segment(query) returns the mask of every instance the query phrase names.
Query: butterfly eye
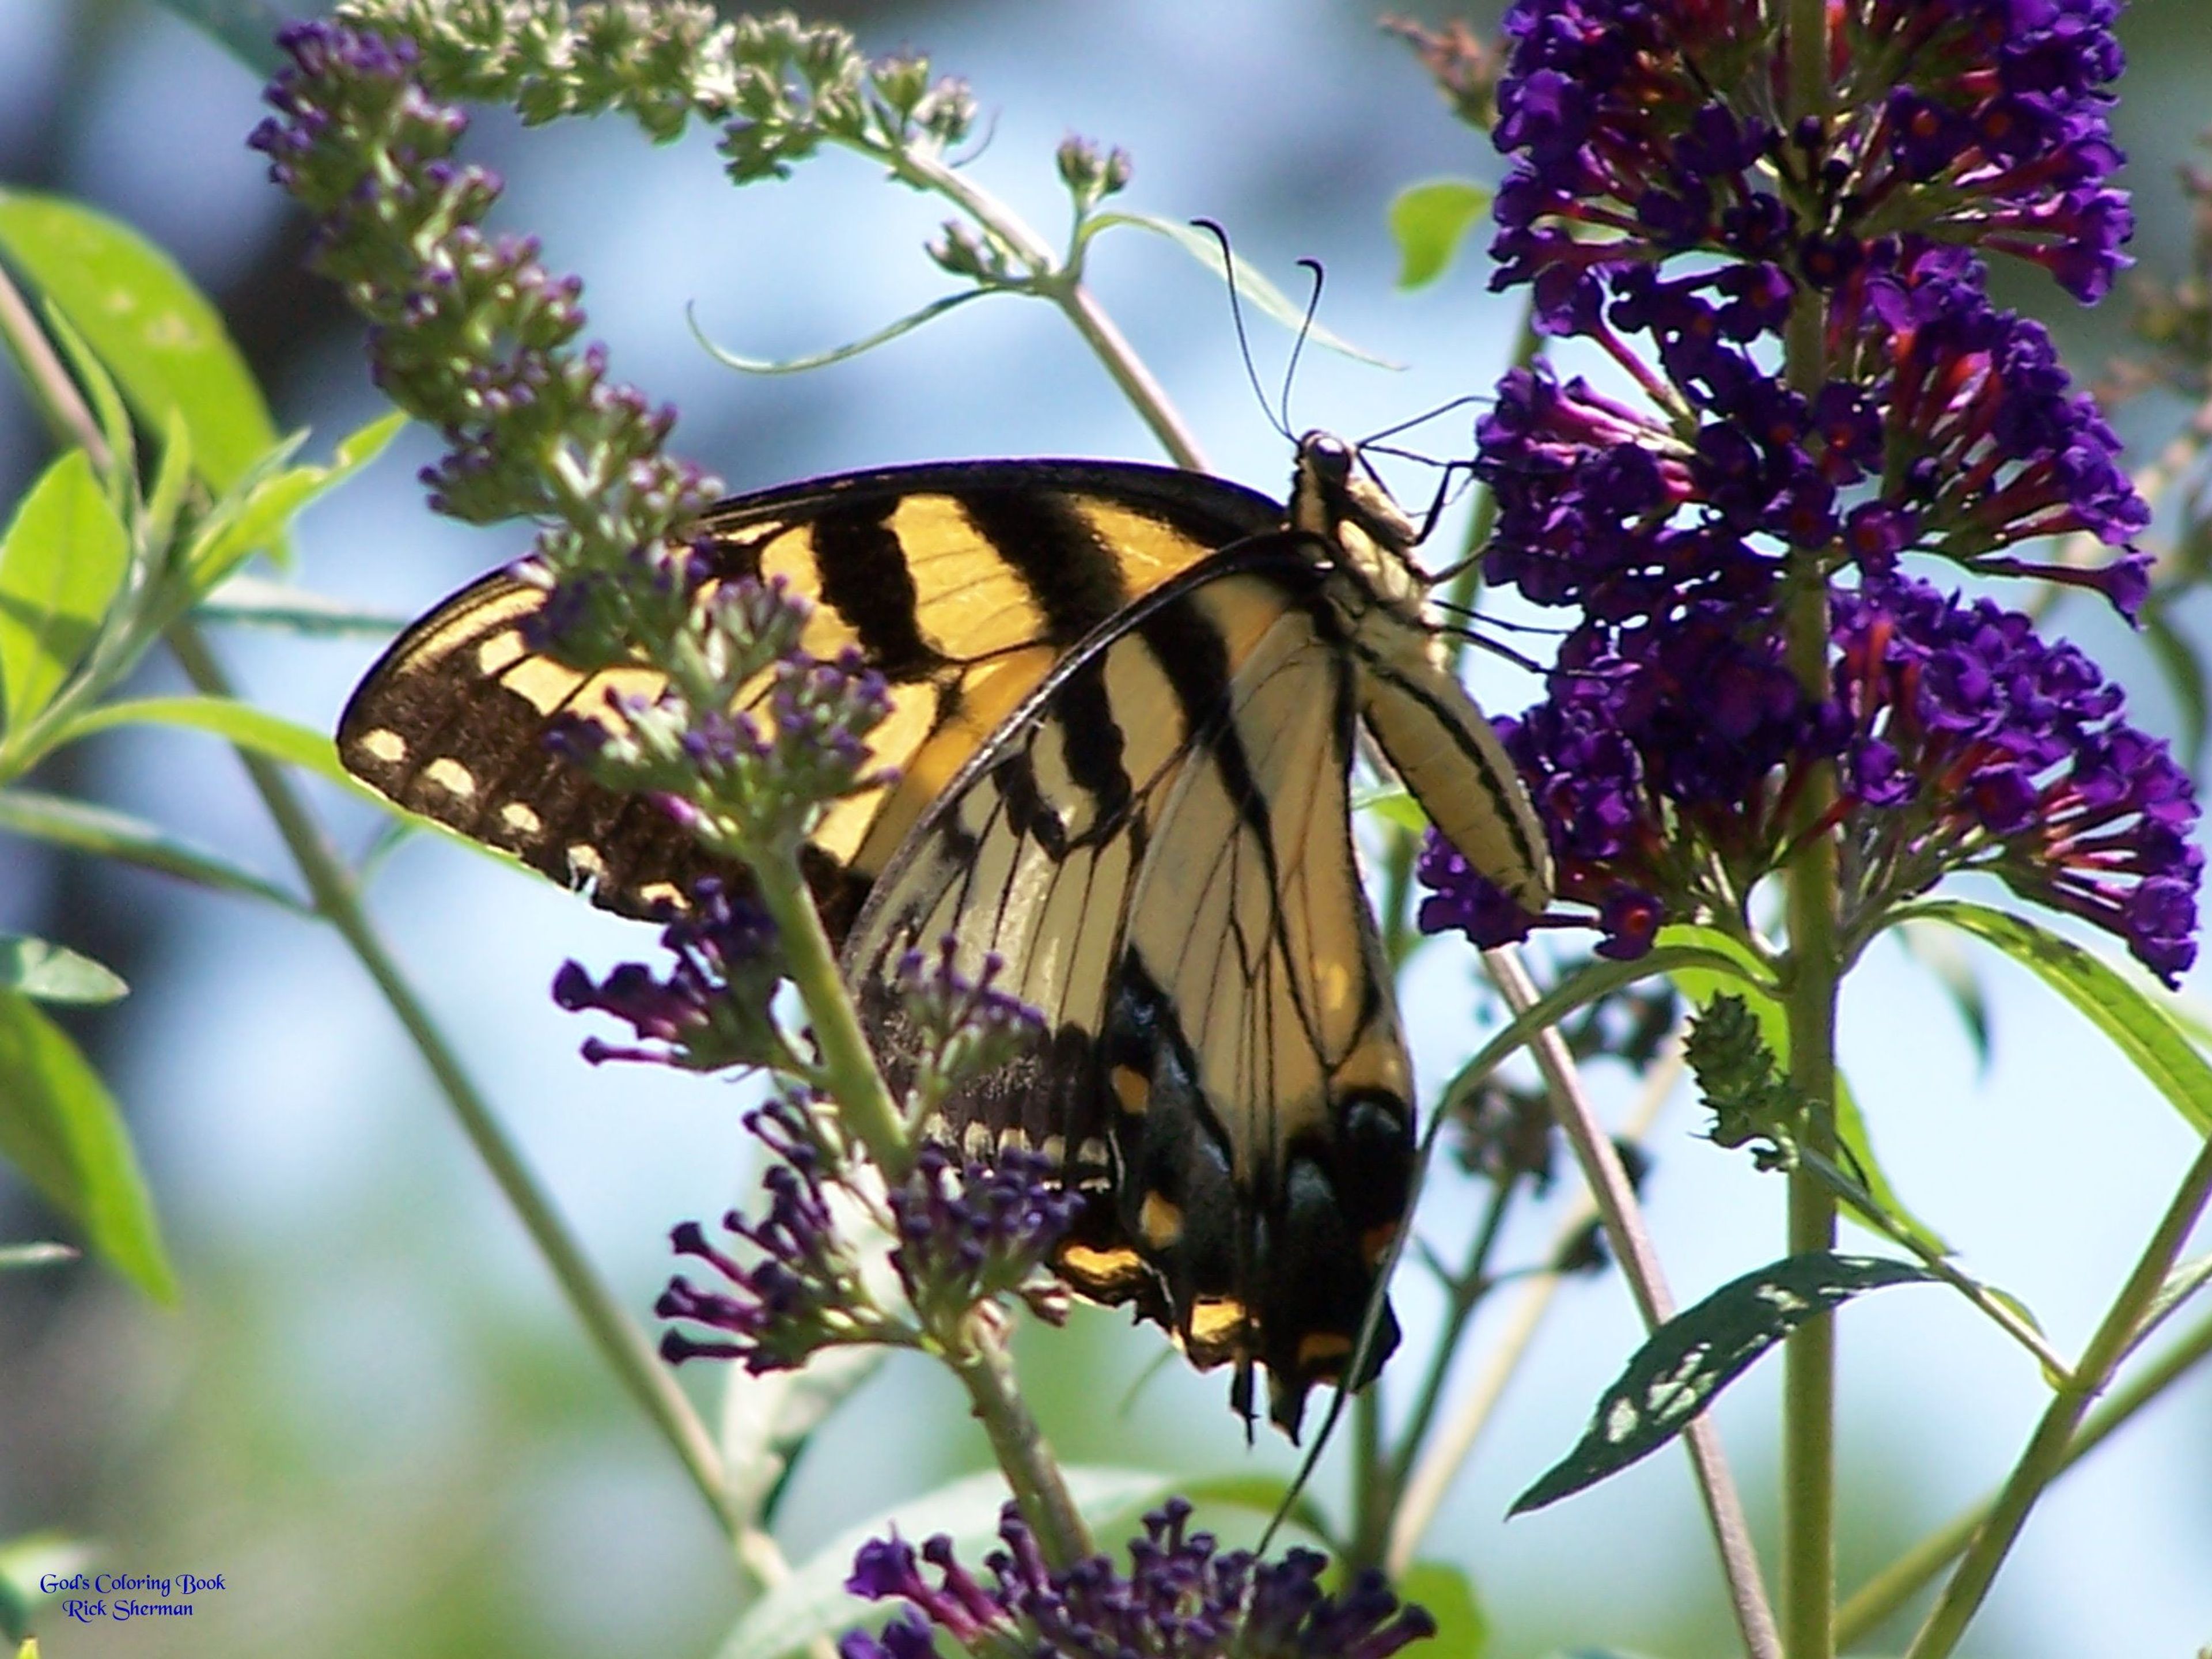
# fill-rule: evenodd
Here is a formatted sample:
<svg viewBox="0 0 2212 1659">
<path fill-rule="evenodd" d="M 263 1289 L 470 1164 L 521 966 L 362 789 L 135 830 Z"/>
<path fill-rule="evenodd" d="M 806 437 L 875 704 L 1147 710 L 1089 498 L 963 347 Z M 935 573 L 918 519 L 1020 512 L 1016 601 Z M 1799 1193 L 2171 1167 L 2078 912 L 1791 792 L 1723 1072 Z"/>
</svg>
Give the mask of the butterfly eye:
<svg viewBox="0 0 2212 1659">
<path fill-rule="evenodd" d="M 1328 432 L 1310 431 L 1300 438 L 1298 448 L 1303 462 L 1325 481 L 1334 484 L 1349 481 L 1354 458 L 1351 447 L 1340 437 Z"/>
</svg>

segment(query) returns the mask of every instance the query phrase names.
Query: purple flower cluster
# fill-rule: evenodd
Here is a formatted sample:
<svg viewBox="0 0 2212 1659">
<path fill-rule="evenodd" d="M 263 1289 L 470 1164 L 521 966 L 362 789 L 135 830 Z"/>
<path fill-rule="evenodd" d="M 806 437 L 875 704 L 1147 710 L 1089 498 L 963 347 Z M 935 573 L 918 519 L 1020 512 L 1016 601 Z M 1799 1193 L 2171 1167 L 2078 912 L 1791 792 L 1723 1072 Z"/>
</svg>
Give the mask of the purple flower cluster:
<svg viewBox="0 0 2212 1659">
<path fill-rule="evenodd" d="M 1670 918 L 1741 923 L 1753 888 L 1811 833 L 1840 836 L 1847 928 L 1962 867 L 1991 870 L 2021 893 L 2095 921 L 2169 981 L 2190 960 L 2200 859 L 2185 843 L 2197 809 L 2165 750 L 2118 719 L 2118 695 L 2076 652 L 2038 641 L 2025 618 L 1948 601 L 1898 574 L 1903 555 L 1933 554 L 1977 576 L 2028 575 L 2100 592 L 2131 618 L 2148 594 L 2148 559 L 2132 550 L 2098 568 L 2024 560 L 2018 544 L 2078 534 L 2122 545 L 2149 520 L 2094 403 L 2074 392 L 2042 327 L 1990 304 L 1978 246 L 2036 260 L 2084 301 L 2110 287 L 2132 219 L 2116 188 L 2105 84 L 2120 71 L 2110 0 L 1838 0 L 1825 8 L 1827 115 L 1789 122 L 1790 10 L 1753 0 L 1525 0 L 1510 10 L 1497 141 L 1515 160 L 1498 202 L 1498 287 L 1528 283 L 1542 329 L 1591 341 L 1631 388 L 1615 394 L 1540 367 L 1510 373 L 1480 428 L 1478 466 L 1499 507 L 1484 572 L 1538 603 L 1581 608 L 1544 702 L 1509 729 L 1559 858 L 1560 896 L 1595 912 L 1604 955 L 1635 957 Z M 1440 844 L 1425 853 L 1423 927 L 1463 928 L 1484 945 L 1525 936 L 1534 924 Z M 1803 793 L 1824 762 L 1838 763 L 1843 796 L 1808 830 Z M 1826 673 L 1801 634 L 1821 612 L 1796 600 L 1814 582 L 1830 590 Z"/>
<path fill-rule="evenodd" d="M 1037 1280 L 1039 1267 L 1080 1207 L 1042 1156 L 1015 1150 L 962 1163 L 940 1146 L 923 1146 L 908 1178 L 888 1194 L 889 1262 L 906 1295 L 906 1310 L 878 1303 L 863 1271 L 872 1183 L 850 1178 L 851 1153 L 804 1097 L 773 1102 L 746 1116 L 746 1126 L 770 1154 L 762 1182 L 771 1200 L 765 1218 L 754 1223 L 734 1211 L 723 1217 L 722 1229 L 745 1246 L 744 1261 L 711 1243 L 701 1225 L 688 1222 L 674 1230 L 674 1248 L 711 1266 L 725 1285 L 711 1291 L 676 1278 L 655 1306 L 659 1316 L 718 1332 L 708 1340 L 672 1329 L 663 1335 L 662 1352 L 671 1362 L 703 1357 L 738 1359 L 754 1373 L 799 1366 L 819 1347 L 841 1343 L 965 1345 L 962 1324 L 978 1305 L 1010 1294 L 1030 1295 L 1031 1305 L 1051 1316 L 1060 1304 Z"/>
<path fill-rule="evenodd" d="M 995 954 L 988 954 L 972 981 L 956 967 L 960 940 L 949 934 L 940 940 L 934 957 L 911 951 L 896 964 L 891 990 L 898 1006 L 899 1081 L 916 1094 L 909 1111 L 926 1120 L 962 1080 L 999 1068 L 1043 1041 L 1043 1018 L 1033 1008 L 999 988 L 995 982 L 1004 963 Z"/>
<path fill-rule="evenodd" d="M 1592 272 L 1694 250 L 1786 265 L 1825 289 L 1877 237 L 1981 243 L 2041 264 L 2075 297 L 2092 301 L 2109 289 L 2133 224 L 2125 197 L 2106 182 L 2124 159 L 2111 140 L 2107 84 L 2122 71 L 2122 53 L 2112 31 L 2118 0 L 1844 0 L 1821 9 L 1838 51 L 1832 116 L 1784 125 L 1788 8 L 1771 0 L 1525 0 L 1506 15 L 1510 63 L 1498 94 L 1497 143 L 1516 161 L 1497 203 L 1498 285 L 1534 281 L 1541 312 L 1555 325 L 1595 309 L 1584 288 Z"/>
<path fill-rule="evenodd" d="M 921 1148 L 912 1178 L 889 1195 L 896 1243 L 890 1259 L 926 1328 L 945 1331 L 977 1304 L 1030 1287 L 1047 1255 L 1073 1222 L 1083 1200 L 1066 1188 L 1043 1155 L 1009 1147 L 988 1162 L 959 1160 L 933 1143 Z M 1060 1303 L 1039 1297 L 1030 1305 L 1057 1317 Z"/>
<path fill-rule="evenodd" d="M 837 1343 L 901 1340 L 905 1334 L 873 1301 L 830 1199 L 838 1184 L 809 1100 L 777 1100 L 746 1115 L 746 1126 L 772 1155 L 762 1182 L 771 1200 L 767 1215 L 756 1224 L 733 1210 L 723 1217 L 723 1229 L 750 1247 L 750 1265 L 714 1245 L 698 1223 L 681 1223 L 671 1236 L 675 1251 L 708 1263 L 727 1285 L 726 1290 L 699 1289 L 680 1276 L 672 1281 L 654 1306 L 659 1317 L 709 1327 L 723 1334 L 706 1340 L 672 1328 L 662 1334 L 661 1354 L 672 1364 L 696 1358 L 737 1358 L 753 1374 L 799 1367 L 817 1349 Z"/>
<path fill-rule="evenodd" d="M 1695 613 L 1674 626 L 1638 628 L 1558 673 L 1551 697 L 1509 727 L 1506 740 L 1553 833 L 1560 895 L 1596 912 L 1604 956 L 1639 956 L 1664 920 L 1739 915 L 1751 887 L 1787 850 L 1792 810 L 1813 761 L 1835 759 L 1844 793 L 1830 825 L 1842 834 L 1846 933 L 1957 870 L 1988 870 L 2023 896 L 2078 915 L 2120 937 L 2143 963 L 2170 983 L 2191 961 L 2202 854 L 2189 840 L 2199 814 L 2187 777 L 2166 749 L 2122 720 L 2123 695 L 2073 646 L 2042 640 L 2027 617 L 1896 576 L 1835 597 L 1831 697 L 1808 705 L 1783 667 L 1772 632 L 1747 642 L 1727 631 L 1725 614 Z M 1461 928 L 1485 945 L 1526 937 L 1534 922 L 1434 837 L 1422 856 L 1425 929 Z"/>
<path fill-rule="evenodd" d="M 1835 700 L 1850 728 L 1841 767 L 1845 791 L 1856 803 L 1844 846 L 1854 886 L 1870 892 L 1917 891 L 1948 868 L 1985 869 L 2024 896 L 2079 915 L 2119 937 L 2145 965 L 2170 985 L 2193 962 L 2203 853 L 2190 839 L 2200 816 L 2190 780 L 2161 743 L 2121 721 L 2122 695 L 2075 647 L 2040 638 L 2025 616 L 1899 580 L 1837 600 Z"/>
<path fill-rule="evenodd" d="M 1634 372 L 1663 414 L 1643 412 L 1575 379 L 1562 386 L 1546 368 L 1512 370 L 1479 429 L 1479 473 L 1495 490 L 1500 513 L 1484 571 L 1540 604 L 1580 604 L 1596 625 L 1657 616 L 1705 599 L 1765 605 L 1793 561 L 1810 556 L 1881 574 L 1910 550 L 1938 555 L 1981 574 L 2032 574 L 2099 589 L 2131 616 L 2147 591 L 2147 559 L 2130 555 L 2097 569 L 2023 562 L 1996 551 L 2021 541 L 2083 532 L 2117 544 L 2144 528 L 2149 511 L 2118 465 L 2119 441 L 2087 397 L 2072 393 L 2045 330 L 1987 301 L 1980 264 L 1962 249 L 1927 246 L 1903 258 L 1893 247 L 1863 259 L 1828 301 L 1828 333 L 1837 374 L 1809 398 L 1757 362 L 1753 343 L 1782 331 L 1795 291 L 1776 266 L 1736 266 L 1669 279 L 1640 264 L 1589 290 L 1612 298 L 1585 327 Z M 1646 331 L 1656 343 L 1665 385 L 1637 360 L 1617 331 Z"/>
<path fill-rule="evenodd" d="M 564 963 L 554 980 L 553 999 L 564 1011 L 600 1011 L 631 1024 L 640 1040 L 658 1047 L 615 1047 L 592 1037 L 582 1046 L 585 1059 L 595 1065 L 609 1060 L 647 1060 L 700 1071 L 775 1064 L 787 1058 L 769 1015 L 769 1004 L 784 974 L 777 934 L 766 914 L 748 893 L 734 892 L 720 878 L 708 877 L 694 884 L 690 908 L 667 921 L 660 942 L 676 958 L 665 978 L 659 978 L 642 963 L 623 963 L 599 981 L 574 960 Z"/>
<path fill-rule="evenodd" d="M 839 1644 L 842 1659 L 929 1659 L 940 1631 L 972 1655 L 1018 1652 L 1047 1659 L 1122 1659 L 1140 1654 L 1197 1659 L 1382 1659 L 1435 1633 L 1434 1621 L 1419 1607 L 1401 1603 L 1370 1569 L 1339 1596 L 1320 1589 L 1325 1557 L 1294 1549 L 1278 1563 L 1263 1562 L 1244 1551 L 1218 1552 L 1210 1534 L 1185 1532 L 1191 1506 L 1176 1498 L 1146 1519 L 1146 1534 L 1129 1542 L 1131 1570 L 1125 1578 L 1103 1555 L 1058 1571 L 1048 1567 L 1028 1528 L 1010 1504 L 1000 1520 L 1003 1547 L 986 1559 L 994 1582 L 988 1586 L 957 1563 L 949 1538 L 934 1536 L 917 1551 L 896 1536 L 863 1546 L 846 1588 L 857 1596 L 902 1599 L 908 1607 L 878 1635 L 854 1632 Z M 933 1587 L 922 1574 L 923 1561 L 939 1575 Z"/>
<path fill-rule="evenodd" d="M 604 351 L 572 349 L 584 323 L 577 280 L 545 270 L 533 238 L 488 235 L 480 225 L 503 187 L 495 173 L 450 159 L 468 121 L 457 107 L 434 100 L 421 83 L 422 53 L 415 43 L 319 20 L 287 26 L 278 41 L 291 60 L 266 94 L 278 113 L 263 122 L 248 142 L 271 157 L 270 176 L 319 217 L 311 266 L 342 284 L 349 302 L 371 322 L 371 354 L 377 381 L 404 410 L 439 427 L 452 447 L 423 477 L 440 509 L 477 523 L 520 515 L 567 520 L 541 538 L 539 552 L 547 568 L 565 574 L 582 558 L 652 541 L 714 501 L 720 486 L 697 468 L 660 453 L 675 415 L 606 379 Z M 556 447 L 567 464 L 560 474 L 541 464 Z"/>
</svg>

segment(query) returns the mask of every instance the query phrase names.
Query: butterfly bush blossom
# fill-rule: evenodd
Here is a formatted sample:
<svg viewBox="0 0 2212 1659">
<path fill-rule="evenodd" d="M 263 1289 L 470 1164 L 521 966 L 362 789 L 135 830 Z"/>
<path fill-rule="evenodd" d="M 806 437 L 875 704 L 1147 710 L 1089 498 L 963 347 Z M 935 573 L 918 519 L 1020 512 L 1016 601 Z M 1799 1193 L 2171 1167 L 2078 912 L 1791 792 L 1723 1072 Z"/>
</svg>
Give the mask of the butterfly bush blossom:
<svg viewBox="0 0 2212 1659">
<path fill-rule="evenodd" d="M 907 1607 L 878 1635 L 854 1632 L 840 1644 L 841 1659 L 933 1659 L 939 1632 L 971 1655 L 1032 1654 L 1062 1659 L 1123 1659 L 1126 1655 L 1173 1655 L 1184 1659 L 1382 1659 L 1436 1633 L 1435 1622 L 1419 1607 L 1401 1605 L 1376 1571 L 1362 1572 L 1340 1595 L 1326 1594 L 1318 1583 L 1326 1559 L 1314 1551 L 1291 1550 L 1278 1563 L 1261 1562 L 1244 1551 L 1218 1551 L 1212 1534 L 1185 1530 L 1191 1506 L 1177 1498 L 1146 1517 L 1145 1535 L 1129 1543 L 1130 1571 L 1124 1577 L 1103 1555 L 1053 1571 L 1012 1505 L 1001 1516 L 1001 1548 L 987 1556 L 988 1585 L 957 1561 L 949 1537 L 933 1536 L 917 1551 L 896 1535 L 862 1546 L 846 1587 L 855 1596 L 904 1601 Z M 939 1575 L 933 1586 L 921 1570 L 925 1563 Z"/>
<path fill-rule="evenodd" d="M 1499 507 L 1485 574 L 1540 603 L 1579 607 L 1546 700 L 1506 726 L 1558 854 L 1560 895 L 1594 911 L 1605 956 L 1638 956 L 1668 920 L 1741 917 L 1753 885 L 1789 855 L 1815 770 L 1832 763 L 1841 796 L 1814 831 L 1839 834 L 1846 949 L 1879 925 L 1884 908 L 1965 868 L 2107 929 L 2169 984 L 2192 962 L 2201 854 L 2190 842 L 2198 808 L 2166 748 L 2124 722 L 2119 690 L 2075 648 L 2041 639 L 2022 613 L 1948 597 L 1903 568 L 1907 557 L 2093 590 L 2131 618 L 2148 592 L 2148 558 L 2127 545 L 2149 514 L 2119 466 L 2119 443 L 2087 396 L 2073 392 L 2045 330 L 1988 300 L 1984 252 L 2031 260 L 2084 302 L 2110 289 L 2131 228 L 2104 88 L 2122 68 L 2110 0 L 1850 0 L 1837 8 L 1832 114 L 1784 126 L 1781 6 L 1668 0 L 1551 0 L 1512 8 L 1495 138 L 1514 165 L 1498 196 L 1495 287 L 1528 286 L 1539 328 L 1607 360 L 1617 392 L 1542 366 L 1510 373 L 1479 432 L 1479 467 Z M 1422 926 L 1502 944 L 1537 924 L 1433 837 L 1424 855 Z M 1810 696 L 1788 652 L 1787 608 L 1808 580 L 1831 587 L 1825 695 Z M 1817 296 L 1817 385 L 1783 372 L 1783 342 Z M 2100 564 L 2031 560 L 2018 550 L 2054 537 L 2122 548 Z"/>
</svg>

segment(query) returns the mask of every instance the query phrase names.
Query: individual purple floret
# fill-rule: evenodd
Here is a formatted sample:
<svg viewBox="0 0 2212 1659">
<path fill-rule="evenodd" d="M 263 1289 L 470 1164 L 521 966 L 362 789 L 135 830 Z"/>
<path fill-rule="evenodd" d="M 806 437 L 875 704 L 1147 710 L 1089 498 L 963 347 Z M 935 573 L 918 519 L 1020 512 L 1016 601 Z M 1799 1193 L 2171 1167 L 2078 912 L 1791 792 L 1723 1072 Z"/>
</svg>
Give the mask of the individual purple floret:
<svg viewBox="0 0 2212 1659">
<path fill-rule="evenodd" d="M 1146 1518 L 1144 1535 L 1129 1542 L 1130 1571 L 1124 1577 L 1102 1555 L 1058 1571 L 1048 1566 L 1030 1531 L 1011 1504 L 1001 1516 L 1003 1548 L 988 1556 L 988 1585 L 959 1565 L 945 1536 L 931 1538 L 919 1552 L 896 1535 L 862 1546 L 846 1589 L 856 1596 L 905 1601 L 908 1607 L 878 1638 L 855 1632 L 841 1644 L 842 1659 L 919 1659 L 933 1629 L 973 1655 L 1019 1653 L 1043 1659 L 1124 1659 L 1139 1654 L 1202 1659 L 1382 1659 L 1436 1633 L 1435 1623 L 1421 1607 L 1400 1602 L 1376 1571 L 1364 1571 L 1341 1595 L 1329 1595 L 1319 1585 L 1326 1559 L 1314 1551 L 1291 1550 L 1280 1562 L 1263 1562 L 1244 1551 L 1219 1552 L 1209 1533 L 1185 1533 L 1191 1506 L 1178 1498 Z M 937 1572 L 933 1586 L 921 1571 L 925 1563 Z"/>
</svg>

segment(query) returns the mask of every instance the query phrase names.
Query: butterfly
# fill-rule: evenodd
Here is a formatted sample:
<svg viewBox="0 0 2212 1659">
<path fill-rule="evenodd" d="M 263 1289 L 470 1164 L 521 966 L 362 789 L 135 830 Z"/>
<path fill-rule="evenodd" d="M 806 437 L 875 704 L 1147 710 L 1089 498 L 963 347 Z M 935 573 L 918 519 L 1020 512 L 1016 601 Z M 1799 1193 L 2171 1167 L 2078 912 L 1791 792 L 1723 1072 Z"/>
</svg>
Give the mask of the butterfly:
<svg viewBox="0 0 2212 1659">
<path fill-rule="evenodd" d="M 1408 1207 L 1415 1157 L 1412 1080 L 1381 940 L 1363 894 L 1349 823 L 1349 775 L 1362 730 L 1455 848 L 1527 909 L 1541 910 L 1550 892 L 1547 843 L 1510 758 L 1453 672 L 1412 552 L 1419 535 L 1350 445 L 1312 433 L 1301 439 L 1289 505 L 1215 477 L 1140 464 L 1034 459 L 944 463 L 842 474 L 726 500 L 682 532 L 721 580 L 781 578 L 813 605 L 800 644 L 819 657 L 854 646 L 891 684 L 892 714 L 869 738 L 879 777 L 821 818 L 803 861 L 872 1045 L 896 1087 L 911 1069 L 896 974 L 908 955 L 956 940 L 954 968 L 972 979 L 995 956 L 999 986 L 1042 1013 L 1049 1040 L 954 1092 L 934 1133 L 969 1152 L 1016 1142 L 1042 1152 L 1086 1201 L 1052 1265 L 1076 1292 L 1160 1323 L 1200 1369 L 1233 1364 L 1232 1404 L 1251 1420 L 1255 1364 L 1267 1370 L 1271 1417 L 1293 1436 L 1311 1386 L 1365 1383 L 1398 1340 L 1387 1305 L 1365 1357 L 1354 1352 L 1381 1265 Z M 605 790 L 546 744 L 549 726 L 657 684 L 642 668 L 581 675 L 531 647 L 526 625 L 546 600 L 542 586 L 497 571 L 456 593 L 403 633 L 354 693 L 337 732 L 343 764 L 388 798 L 631 915 L 653 915 L 705 873 L 730 878 L 652 800 Z"/>
</svg>

